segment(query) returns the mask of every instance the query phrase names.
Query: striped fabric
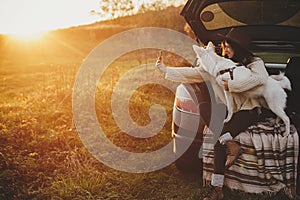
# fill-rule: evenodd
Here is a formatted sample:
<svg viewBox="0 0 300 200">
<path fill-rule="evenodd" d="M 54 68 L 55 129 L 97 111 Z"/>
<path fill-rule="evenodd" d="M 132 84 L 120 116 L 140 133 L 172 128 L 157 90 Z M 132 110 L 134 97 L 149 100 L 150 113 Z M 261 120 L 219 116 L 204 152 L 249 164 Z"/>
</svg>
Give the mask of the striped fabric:
<svg viewBox="0 0 300 200">
<path fill-rule="evenodd" d="M 253 126 L 249 127 L 247 131 L 241 133 L 234 139 L 240 143 L 244 152 L 233 165 L 225 173 L 225 185 L 230 188 L 243 191 L 249 193 L 261 193 L 265 192 L 270 193 L 275 193 L 283 189 L 289 193 L 294 189 L 296 184 L 297 168 L 299 144 L 298 139 L 298 134 L 294 126 L 292 126 L 290 135 L 286 137 L 281 136 L 285 129 L 283 124 L 276 124 L 274 119 L 267 119 L 267 122 L 260 122 Z M 213 170 L 213 152 L 214 140 L 212 132 L 206 127 L 205 132 L 203 148 L 203 177 L 205 183 L 210 183 Z"/>
</svg>

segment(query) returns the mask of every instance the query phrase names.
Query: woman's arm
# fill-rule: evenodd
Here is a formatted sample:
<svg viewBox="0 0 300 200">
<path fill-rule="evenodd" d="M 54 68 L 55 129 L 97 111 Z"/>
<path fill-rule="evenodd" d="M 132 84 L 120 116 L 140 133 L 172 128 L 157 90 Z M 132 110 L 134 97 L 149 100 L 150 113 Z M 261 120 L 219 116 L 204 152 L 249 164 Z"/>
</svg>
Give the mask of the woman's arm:
<svg viewBox="0 0 300 200">
<path fill-rule="evenodd" d="M 162 59 L 163 58 L 159 57 L 156 63 L 156 67 L 162 72 L 165 74 L 165 78 L 176 82 L 188 83 L 201 82 L 205 79 L 202 77 L 206 75 L 205 74 L 199 67 L 192 68 L 194 67 L 168 67 L 163 64 Z"/>
<path fill-rule="evenodd" d="M 229 92 L 233 92 L 237 93 L 244 92 L 250 90 L 255 87 L 265 84 L 269 76 L 267 71 L 264 65 L 264 63 L 262 59 L 258 58 L 253 62 L 248 65 L 248 66 L 251 71 L 251 75 L 249 79 L 243 80 L 228 80 L 228 86 Z"/>
<path fill-rule="evenodd" d="M 202 82 L 203 80 L 203 73 L 200 72 L 199 68 L 195 67 L 196 68 L 188 67 L 166 67 L 165 78 L 176 82 L 192 83 L 195 82 Z"/>
</svg>

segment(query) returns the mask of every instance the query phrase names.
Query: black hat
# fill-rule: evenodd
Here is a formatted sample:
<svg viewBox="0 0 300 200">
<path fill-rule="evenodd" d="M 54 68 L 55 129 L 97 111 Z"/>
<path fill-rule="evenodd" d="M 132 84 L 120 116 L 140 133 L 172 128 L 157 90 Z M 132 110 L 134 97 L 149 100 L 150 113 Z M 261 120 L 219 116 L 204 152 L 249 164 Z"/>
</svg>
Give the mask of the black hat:
<svg viewBox="0 0 300 200">
<path fill-rule="evenodd" d="M 242 47 L 246 49 L 247 49 L 250 42 L 250 38 L 248 34 L 245 32 L 241 30 L 235 28 L 231 28 L 231 29 L 226 35 L 220 34 L 216 34 L 226 40 L 231 41 L 236 43 Z"/>
</svg>

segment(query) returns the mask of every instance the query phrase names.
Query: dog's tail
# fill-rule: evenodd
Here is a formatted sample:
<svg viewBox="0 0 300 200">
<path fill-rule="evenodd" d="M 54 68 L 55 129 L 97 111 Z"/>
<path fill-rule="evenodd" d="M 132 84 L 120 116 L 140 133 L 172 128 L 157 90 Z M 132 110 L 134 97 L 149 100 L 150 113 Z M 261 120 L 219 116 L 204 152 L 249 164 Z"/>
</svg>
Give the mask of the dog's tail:
<svg viewBox="0 0 300 200">
<path fill-rule="evenodd" d="M 290 91 L 292 90 L 291 85 L 291 83 L 289 79 L 285 76 L 283 72 L 282 72 L 278 75 L 271 75 L 271 79 L 272 78 L 277 81 L 279 82 L 280 86 L 284 89 L 286 89 Z"/>
</svg>

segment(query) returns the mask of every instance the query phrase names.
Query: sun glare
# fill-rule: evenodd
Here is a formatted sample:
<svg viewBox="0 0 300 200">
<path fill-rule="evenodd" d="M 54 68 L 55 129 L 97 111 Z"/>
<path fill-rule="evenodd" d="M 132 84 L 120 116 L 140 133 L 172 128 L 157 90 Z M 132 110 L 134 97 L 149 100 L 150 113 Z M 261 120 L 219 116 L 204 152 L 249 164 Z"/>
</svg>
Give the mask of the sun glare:
<svg viewBox="0 0 300 200">
<path fill-rule="evenodd" d="M 44 32 L 31 30 L 24 30 L 20 32 L 10 33 L 9 35 L 15 39 L 23 41 L 31 41 L 38 40 L 42 38 L 44 34 Z"/>
</svg>

